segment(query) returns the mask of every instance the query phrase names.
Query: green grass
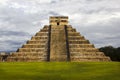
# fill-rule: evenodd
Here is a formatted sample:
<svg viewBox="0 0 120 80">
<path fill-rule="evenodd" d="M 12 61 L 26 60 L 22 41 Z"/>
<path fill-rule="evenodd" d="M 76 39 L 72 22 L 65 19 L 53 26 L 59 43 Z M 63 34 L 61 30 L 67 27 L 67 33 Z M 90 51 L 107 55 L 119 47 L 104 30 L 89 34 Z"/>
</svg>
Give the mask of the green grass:
<svg viewBox="0 0 120 80">
<path fill-rule="evenodd" d="M 12 62 L 8 63 L 4 62 L 6 63 L 0 63 L 0 80 L 120 80 L 120 63 L 118 62 Z"/>
</svg>

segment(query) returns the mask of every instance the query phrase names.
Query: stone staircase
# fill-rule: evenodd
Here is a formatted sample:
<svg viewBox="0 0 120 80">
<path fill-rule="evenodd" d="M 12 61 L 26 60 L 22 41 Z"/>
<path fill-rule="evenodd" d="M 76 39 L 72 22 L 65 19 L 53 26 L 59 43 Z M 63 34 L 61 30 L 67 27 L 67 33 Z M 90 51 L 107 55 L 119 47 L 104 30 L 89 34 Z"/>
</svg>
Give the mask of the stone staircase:
<svg viewBox="0 0 120 80">
<path fill-rule="evenodd" d="M 66 41 L 65 43 L 66 39 L 64 26 L 60 25 L 57 26 L 55 25 L 56 26 L 52 25 L 51 28 L 51 36 L 50 49 L 50 61 L 66 61 L 67 57 L 66 52 Z"/>
</svg>

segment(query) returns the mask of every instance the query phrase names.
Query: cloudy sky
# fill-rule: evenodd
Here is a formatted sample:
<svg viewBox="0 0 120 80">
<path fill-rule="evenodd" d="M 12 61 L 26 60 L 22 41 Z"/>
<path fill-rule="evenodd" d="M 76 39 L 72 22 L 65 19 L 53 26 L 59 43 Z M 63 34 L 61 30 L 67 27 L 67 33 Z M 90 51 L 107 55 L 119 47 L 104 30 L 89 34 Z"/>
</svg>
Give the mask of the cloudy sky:
<svg viewBox="0 0 120 80">
<path fill-rule="evenodd" d="M 112 45 L 112 46 L 116 47 L 120 46 L 120 0 L 0 0 L 0 51 L 15 51 L 20 47 L 28 40 L 45 25 L 48 24 L 49 24 L 49 16 L 59 16 L 63 15 L 65 16 L 69 16 L 69 21 L 72 26 L 77 29 L 78 33 L 79 32 L 86 37 L 85 38 L 90 40 L 90 42 L 94 44 L 97 48 L 108 45 Z"/>
</svg>

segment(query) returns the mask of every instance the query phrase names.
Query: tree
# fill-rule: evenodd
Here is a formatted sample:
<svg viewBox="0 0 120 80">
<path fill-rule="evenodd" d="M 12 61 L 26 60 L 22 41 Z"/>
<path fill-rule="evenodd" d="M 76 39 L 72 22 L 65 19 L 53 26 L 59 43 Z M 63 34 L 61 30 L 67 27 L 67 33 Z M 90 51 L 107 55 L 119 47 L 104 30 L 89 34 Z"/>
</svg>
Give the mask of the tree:
<svg viewBox="0 0 120 80">
<path fill-rule="evenodd" d="M 119 46 L 116 50 L 117 58 L 119 62 L 120 60 L 120 48 Z"/>
<path fill-rule="evenodd" d="M 116 48 L 115 48 L 111 46 L 104 46 L 106 47 L 102 47 L 98 49 L 102 52 L 104 52 L 105 55 L 110 57 L 112 61 L 120 61 L 120 47 Z"/>
</svg>

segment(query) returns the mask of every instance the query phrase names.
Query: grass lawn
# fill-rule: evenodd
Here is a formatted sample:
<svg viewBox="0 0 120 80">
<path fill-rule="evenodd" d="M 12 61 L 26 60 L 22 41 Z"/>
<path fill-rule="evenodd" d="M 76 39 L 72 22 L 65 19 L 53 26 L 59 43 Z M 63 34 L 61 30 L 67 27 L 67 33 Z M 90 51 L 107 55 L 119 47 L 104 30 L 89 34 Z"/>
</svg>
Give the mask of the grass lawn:
<svg viewBox="0 0 120 80">
<path fill-rule="evenodd" d="M 2 63 L 1 61 L 0 66 L 0 80 L 120 80 L 120 63 L 118 62 L 16 62 Z"/>
</svg>

